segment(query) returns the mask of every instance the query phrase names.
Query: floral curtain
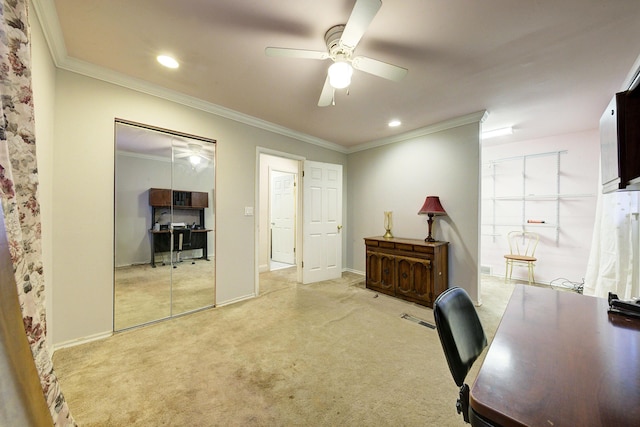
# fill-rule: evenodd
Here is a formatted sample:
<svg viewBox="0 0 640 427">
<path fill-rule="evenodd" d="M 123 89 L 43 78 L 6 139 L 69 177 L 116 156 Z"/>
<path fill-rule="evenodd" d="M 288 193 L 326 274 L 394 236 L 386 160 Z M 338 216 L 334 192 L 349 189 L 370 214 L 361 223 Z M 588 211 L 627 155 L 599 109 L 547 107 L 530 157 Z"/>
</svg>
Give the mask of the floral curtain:
<svg viewBox="0 0 640 427">
<path fill-rule="evenodd" d="M 32 352 L 43 390 L 54 424 L 58 426 L 75 426 L 60 388 L 46 343 L 45 302 L 41 248 L 41 227 L 38 197 L 38 178 L 34 129 L 34 115 L 31 82 L 31 69 L 30 32 L 28 20 L 28 0 L 0 0 L 0 101 L 2 109 L 0 120 L 0 197 L 22 312 L 25 330 Z"/>
</svg>

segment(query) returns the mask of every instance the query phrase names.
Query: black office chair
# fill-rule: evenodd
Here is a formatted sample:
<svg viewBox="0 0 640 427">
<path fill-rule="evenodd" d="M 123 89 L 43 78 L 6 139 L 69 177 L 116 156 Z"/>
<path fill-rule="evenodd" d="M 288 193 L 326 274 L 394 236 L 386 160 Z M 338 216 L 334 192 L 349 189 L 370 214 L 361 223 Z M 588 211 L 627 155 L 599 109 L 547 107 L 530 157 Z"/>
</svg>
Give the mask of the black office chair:
<svg viewBox="0 0 640 427">
<path fill-rule="evenodd" d="M 465 422 L 470 423 L 470 418 L 473 425 L 491 425 L 472 410 L 469 406 L 469 386 L 464 381 L 473 364 L 487 345 L 487 339 L 473 303 L 465 290 L 457 286 L 446 290 L 438 296 L 434 304 L 434 316 L 439 337 L 451 372 L 455 382 L 460 388 L 459 398 L 456 403 L 457 412 L 462 414 Z"/>
</svg>

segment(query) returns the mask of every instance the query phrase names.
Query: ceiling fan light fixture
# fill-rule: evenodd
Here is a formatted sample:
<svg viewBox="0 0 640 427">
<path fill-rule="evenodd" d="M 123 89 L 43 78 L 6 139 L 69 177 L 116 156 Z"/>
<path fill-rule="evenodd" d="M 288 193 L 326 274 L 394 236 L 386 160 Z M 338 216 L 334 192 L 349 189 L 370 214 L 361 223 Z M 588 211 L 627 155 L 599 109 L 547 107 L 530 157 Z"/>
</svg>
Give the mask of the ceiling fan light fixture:
<svg viewBox="0 0 640 427">
<path fill-rule="evenodd" d="M 199 164 L 201 160 L 201 157 L 198 155 L 194 154 L 189 156 L 189 160 L 192 165 L 195 166 Z"/>
<path fill-rule="evenodd" d="M 160 55 L 158 56 L 157 57 L 157 61 L 162 65 L 168 68 L 170 68 L 174 69 L 179 67 L 179 63 L 174 58 L 167 55 Z"/>
<path fill-rule="evenodd" d="M 349 86 L 351 82 L 351 77 L 353 72 L 353 68 L 348 62 L 342 61 L 336 61 L 328 68 L 329 81 L 332 87 L 336 89 L 341 89 L 345 88 Z"/>
</svg>

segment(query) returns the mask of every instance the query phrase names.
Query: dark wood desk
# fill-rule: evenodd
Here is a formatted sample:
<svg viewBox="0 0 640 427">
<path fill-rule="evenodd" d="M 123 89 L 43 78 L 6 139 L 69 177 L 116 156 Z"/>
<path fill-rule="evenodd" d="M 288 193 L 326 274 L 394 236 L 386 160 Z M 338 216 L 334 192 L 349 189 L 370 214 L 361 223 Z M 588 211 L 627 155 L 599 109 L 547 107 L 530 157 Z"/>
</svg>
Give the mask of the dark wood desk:
<svg viewBox="0 0 640 427">
<path fill-rule="evenodd" d="M 171 245 L 171 232 L 167 228 L 162 230 L 148 230 L 151 234 L 151 266 L 155 268 L 155 253 L 168 252 L 172 250 Z M 213 230 L 205 229 L 193 229 L 191 232 L 191 243 L 187 250 L 198 249 L 202 249 L 202 259 L 209 261 L 208 256 L 208 240 L 207 233 Z M 178 244 L 177 240 L 173 242 L 173 251 L 178 251 Z"/>
<path fill-rule="evenodd" d="M 640 425 L 640 320 L 607 313 L 608 302 L 604 299 L 517 284 L 470 393 L 470 406 L 480 415 L 502 426 L 625 426 Z"/>
</svg>

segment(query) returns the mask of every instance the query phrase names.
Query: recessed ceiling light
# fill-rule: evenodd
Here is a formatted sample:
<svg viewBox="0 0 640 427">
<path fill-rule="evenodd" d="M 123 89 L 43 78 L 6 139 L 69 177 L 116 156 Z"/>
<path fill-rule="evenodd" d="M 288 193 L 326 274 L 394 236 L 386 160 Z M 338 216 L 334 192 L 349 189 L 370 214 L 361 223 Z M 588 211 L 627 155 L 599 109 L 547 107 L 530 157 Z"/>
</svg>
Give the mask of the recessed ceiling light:
<svg viewBox="0 0 640 427">
<path fill-rule="evenodd" d="M 389 128 L 390 127 L 397 127 L 401 125 L 401 121 L 396 119 L 392 120 L 388 123 Z"/>
<path fill-rule="evenodd" d="M 505 128 L 501 128 L 482 132 L 481 137 L 481 139 L 487 139 L 496 137 L 500 136 L 509 135 L 513 134 L 513 128 L 511 127 L 507 127 Z"/>
<path fill-rule="evenodd" d="M 174 69 L 179 67 L 179 63 L 173 58 L 169 56 L 165 55 L 161 55 L 157 56 L 157 61 L 164 66 L 169 68 L 173 68 Z"/>
</svg>

